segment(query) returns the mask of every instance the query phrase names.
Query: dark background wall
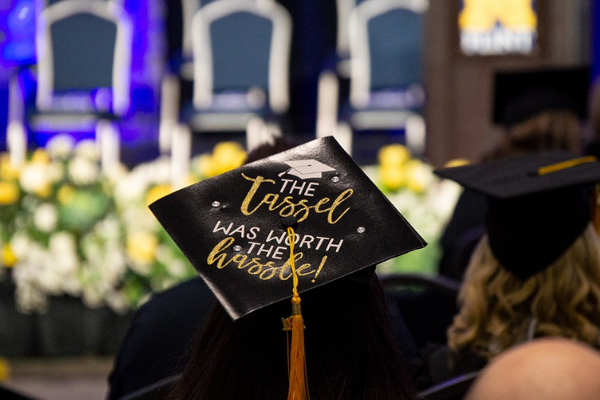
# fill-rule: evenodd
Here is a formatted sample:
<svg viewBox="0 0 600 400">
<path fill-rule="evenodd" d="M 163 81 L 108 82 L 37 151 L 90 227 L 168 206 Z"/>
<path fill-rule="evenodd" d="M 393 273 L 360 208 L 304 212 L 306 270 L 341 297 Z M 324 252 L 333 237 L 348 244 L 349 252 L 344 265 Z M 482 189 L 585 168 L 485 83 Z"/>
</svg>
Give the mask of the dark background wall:
<svg viewBox="0 0 600 400">
<path fill-rule="evenodd" d="M 428 17 L 426 59 L 426 86 L 428 94 L 427 115 L 428 130 L 427 155 L 430 161 L 438 166 L 453 158 L 464 157 L 475 160 L 495 143 L 501 132 L 491 121 L 494 73 L 498 71 L 551 66 L 581 65 L 591 63 L 591 43 L 598 47 L 597 34 L 591 35 L 591 26 L 594 19 L 598 20 L 597 9 L 592 16 L 591 6 L 598 0 L 556 0 L 538 1 L 539 21 L 539 45 L 537 53 L 530 56 L 465 56 L 459 49 L 457 18 L 459 0 L 431 0 Z M 599 69 L 596 61 L 594 68 Z"/>
</svg>

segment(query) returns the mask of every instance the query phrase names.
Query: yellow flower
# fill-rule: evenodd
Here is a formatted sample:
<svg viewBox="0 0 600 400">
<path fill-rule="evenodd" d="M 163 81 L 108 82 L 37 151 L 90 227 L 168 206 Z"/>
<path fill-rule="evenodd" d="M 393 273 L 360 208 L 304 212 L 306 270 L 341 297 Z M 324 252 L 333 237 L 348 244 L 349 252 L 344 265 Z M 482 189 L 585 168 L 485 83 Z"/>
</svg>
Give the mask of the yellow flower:
<svg viewBox="0 0 600 400">
<path fill-rule="evenodd" d="M 207 154 L 204 154 L 199 157 L 197 162 L 198 166 L 198 171 L 204 176 L 208 178 L 215 176 L 218 174 L 216 171 L 215 163 L 212 156 Z"/>
<path fill-rule="evenodd" d="M 5 382 L 9 380 L 10 379 L 11 371 L 9 361 L 5 358 L 0 358 L 0 382 Z"/>
<path fill-rule="evenodd" d="M 241 145 L 236 142 L 221 142 L 216 145 L 213 152 L 213 160 L 216 162 L 221 173 L 234 169 L 242 165 L 246 157 L 246 153 Z"/>
<path fill-rule="evenodd" d="M 19 196 L 19 189 L 15 182 L 4 182 L 0 181 L 0 205 L 5 205 L 14 204 L 18 200 Z"/>
<path fill-rule="evenodd" d="M 48 183 L 41 186 L 35 191 L 35 194 L 42 198 L 48 198 L 50 195 L 52 191 L 52 186 Z"/>
<path fill-rule="evenodd" d="M 424 163 L 419 160 L 412 160 L 407 164 L 406 171 L 407 178 L 406 179 L 406 187 L 410 190 L 417 193 L 421 193 L 425 191 L 431 182 L 432 178 L 432 171 Z"/>
<path fill-rule="evenodd" d="M 444 166 L 444 167 L 449 168 L 464 166 L 470 164 L 470 161 L 464 158 L 459 158 L 448 161 Z"/>
<path fill-rule="evenodd" d="M 61 186 L 57 193 L 57 199 L 61 204 L 65 204 L 70 202 L 74 198 L 75 192 L 74 188 L 68 185 Z"/>
<path fill-rule="evenodd" d="M 398 144 L 391 144 L 393 145 L 388 145 L 381 148 L 378 154 L 379 163 L 383 166 L 395 166 L 399 167 L 409 160 L 411 156 L 409 150 L 405 146 Z"/>
<path fill-rule="evenodd" d="M 156 249 L 158 245 L 158 241 L 156 237 L 148 232 L 136 232 L 128 236 L 126 246 L 128 257 L 135 262 L 146 264 L 151 263 L 154 259 Z"/>
<path fill-rule="evenodd" d="M 19 180 L 21 188 L 28 193 L 33 193 L 41 197 L 46 197 L 50 195 L 52 187 L 51 186 L 51 169 L 46 165 L 40 162 L 28 163 L 20 170 Z"/>
<path fill-rule="evenodd" d="M 148 191 L 146 198 L 146 205 L 148 205 L 161 198 L 171 193 L 173 189 L 171 185 L 163 184 L 164 185 L 159 185 L 155 186 Z"/>
<path fill-rule="evenodd" d="M 19 170 L 17 168 L 13 167 L 10 161 L 10 157 L 9 153 L 5 152 L 0 154 L 0 179 L 8 180 L 12 180 L 17 178 L 19 174 Z"/>
<path fill-rule="evenodd" d="M 49 164 L 50 160 L 50 158 L 48 154 L 44 149 L 40 148 L 39 148 L 34 151 L 32 155 L 31 160 L 33 163 L 48 164 Z"/>
<path fill-rule="evenodd" d="M 209 178 L 229 171 L 242 165 L 246 157 L 246 153 L 242 146 L 236 142 L 221 142 L 216 145 L 212 154 L 204 154 L 196 158 L 196 170 L 204 177 Z"/>
<path fill-rule="evenodd" d="M 5 244 L 2 249 L 2 265 L 7 268 L 12 268 L 16 262 L 18 260 L 17 259 L 10 245 L 9 244 Z"/>
<path fill-rule="evenodd" d="M 396 166 L 382 166 L 379 171 L 380 180 L 382 185 L 386 188 L 393 191 L 397 190 L 403 186 L 405 182 L 405 173 L 404 169 Z"/>
</svg>

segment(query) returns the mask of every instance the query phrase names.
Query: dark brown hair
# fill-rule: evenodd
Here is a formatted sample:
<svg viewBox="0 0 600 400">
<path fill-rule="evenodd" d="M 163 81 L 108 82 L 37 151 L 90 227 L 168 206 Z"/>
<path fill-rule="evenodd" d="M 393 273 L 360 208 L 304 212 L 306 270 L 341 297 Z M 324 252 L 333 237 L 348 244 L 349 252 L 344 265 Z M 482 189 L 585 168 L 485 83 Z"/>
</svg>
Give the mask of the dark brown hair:
<svg viewBox="0 0 600 400">
<path fill-rule="evenodd" d="M 373 268 L 357 272 L 362 279 L 345 278 L 302 294 L 302 309 L 306 324 L 305 335 L 308 382 L 311 398 L 319 400 L 396 400 L 417 398 L 401 355 L 392 338 L 389 318 L 383 290 Z M 220 304 L 215 306 L 194 343 L 184 372 L 169 399 L 226 400 L 281 400 L 286 398 L 288 385 L 286 343 L 286 335 L 282 329 L 281 319 L 289 316 L 291 309 L 289 302 L 283 301 L 255 312 L 233 323 Z"/>
</svg>

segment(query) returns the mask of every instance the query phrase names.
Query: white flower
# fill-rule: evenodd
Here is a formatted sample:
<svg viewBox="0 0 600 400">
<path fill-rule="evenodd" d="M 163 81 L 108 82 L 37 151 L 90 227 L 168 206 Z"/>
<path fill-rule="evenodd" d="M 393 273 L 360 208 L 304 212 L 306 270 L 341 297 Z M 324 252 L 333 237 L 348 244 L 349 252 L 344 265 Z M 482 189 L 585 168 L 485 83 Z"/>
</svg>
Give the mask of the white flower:
<svg viewBox="0 0 600 400">
<path fill-rule="evenodd" d="M 136 262 L 132 260 L 130 260 L 130 267 L 133 271 L 142 276 L 146 276 L 150 274 L 152 266 L 152 265 L 148 263 L 144 263 Z"/>
<path fill-rule="evenodd" d="M 21 172 L 19 179 L 20 184 L 24 191 L 31 193 L 40 193 L 45 191 L 49 186 L 51 181 L 47 166 L 45 164 L 37 163 L 31 163 L 24 166 Z"/>
<path fill-rule="evenodd" d="M 168 182 L 170 175 L 170 169 L 171 167 L 169 159 L 166 157 L 162 157 L 148 163 L 142 164 L 133 169 L 132 173 L 145 181 L 149 183 L 161 183 Z"/>
<path fill-rule="evenodd" d="M 408 187 L 416 191 L 423 191 L 428 189 L 432 184 L 434 180 L 433 168 L 429 165 L 417 160 L 413 160 L 408 163 L 407 170 L 408 174 L 407 181 Z"/>
<path fill-rule="evenodd" d="M 41 290 L 33 285 L 27 284 L 17 284 L 15 295 L 16 298 L 17 308 L 20 312 L 26 313 L 30 313 L 34 312 L 43 313 L 47 312 L 48 306 L 48 298 Z"/>
<path fill-rule="evenodd" d="M 68 167 L 68 171 L 69 175 L 74 183 L 78 185 L 83 185 L 90 184 L 97 180 L 99 175 L 99 168 L 96 162 L 83 157 L 75 157 L 71 162 Z"/>
<path fill-rule="evenodd" d="M 62 285 L 64 292 L 73 296 L 77 296 L 80 295 L 82 289 L 81 284 L 77 277 L 73 275 L 65 276 Z"/>
<path fill-rule="evenodd" d="M 148 231 L 151 233 L 158 231 L 160 225 L 156 219 L 146 207 L 139 206 L 137 207 L 133 207 L 123 210 L 122 217 L 127 231 Z"/>
<path fill-rule="evenodd" d="M 92 285 L 83 287 L 83 301 L 86 306 L 92 308 L 97 308 L 103 305 L 102 294 Z"/>
<path fill-rule="evenodd" d="M 54 183 L 64 178 L 65 171 L 63 166 L 61 163 L 53 162 L 47 166 L 48 179 L 52 182 Z"/>
<path fill-rule="evenodd" d="M 74 149 L 74 153 L 76 157 L 80 156 L 89 160 L 96 161 L 99 159 L 98 154 L 98 149 L 95 141 L 90 139 L 86 139 L 79 142 Z"/>
<path fill-rule="evenodd" d="M 171 263 L 167 264 L 166 265 L 170 275 L 176 278 L 181 278 L 185 277 L 188 270 L 187 265 L 183 260 L 179 260 L 175 259 Z"/>
<path fill-rule="evenodd" d="M 22 232 L 17 232 L 10 241 L 11 247 L 16 257 L 20 259 L 25 258 L 27 254 L 29 247 L 31 243 L 31 239 L 26 235 Z"/>
<path fill-rule="evenodd" d="M 118 181 L 115 190 L 115 198 L 120 204 L 135 203 L 140 202 L 143 198 L 147 190 L 148 182 L 132 173 Z"/>
<path fill-rule="evenodd" d="M 171 168 L 170 162 L 168 158 L 160 158 L 150 165 L 153 167 L 150 171 L 151 174 L 149 178 L 151 179 L 153 183 L 164 183 L 169 181 Z"/>
<path fill-rule="evenodd" d="M 40 268 L 39 276 L 40 276 L 39 282 L 41 287 L 49 294 L 58 295 L 62 293 L 62 276 L 55 270 L 49 266 L 45 266 L 44 268 Z"/>
<path fill-rule="evenodd" d="M 57 210 L 55 206 L 49 203 L 43 203 L 35 210 L 33 218 L 34 223 L 38 230 L 42 232 L 50 232 L 55 230 L 57 223 L 58 219 L 58 215 Z"/>
<path fill-rule="evenodd" d="M 106 294 L 106 301 L 110 308 L 118 314 L 124 315 L 128 310 L 128 306 L 125 297 L 121 294 L 113 291 Z"/>
<path fill-rule="evenodd" d="M 123 179 L 127 176 L 128 172 L 127 168 L 122 164 L 120 162 L 118 165 L 114 165 L 109 171 L 105 171 L 107 177 L 111 182 L 112 183 L 117 182 Z"/>
<path fill-rule="evenodd" d="M 51 236 L 49 243 L 49 246 L 52 251 L 56 253 L 61 252 L 71 252 L 75 251 L 76 245 L 75 237 L 71 234 L 65 231 L 61 231 Z"/>
<path fill-rule="evenodd" d="M 176 278 L 184 278 L 188 274 L 190 266 L 185 260 L 176 257 L 174 253 L 171 250 L 169 246 L 164 245 L 160 245 L 156 252 L 156 259 L 160 262 L 165 265 L 166 268 L 170 275 Z"/>
<path fill-rule="evenodd" d="M 65 134 L 60 134 L 50 139 L 46 145 L 46 149 L 52 158 L 66 158 L 72 151 L 75 145 L 75 140 L 72 136 Z"/>
<path fill-rule="evenodd" d="M 429 203 L 427 206 L 434 211 L 435 209 L 442 219 L 447 220 L 450 218 L 454 209 L 459 196 L 462 192 L 462 187 L 456 182 L 448 180 L 442 180 L 432 187 L 432 191 Z"/>
</svg>

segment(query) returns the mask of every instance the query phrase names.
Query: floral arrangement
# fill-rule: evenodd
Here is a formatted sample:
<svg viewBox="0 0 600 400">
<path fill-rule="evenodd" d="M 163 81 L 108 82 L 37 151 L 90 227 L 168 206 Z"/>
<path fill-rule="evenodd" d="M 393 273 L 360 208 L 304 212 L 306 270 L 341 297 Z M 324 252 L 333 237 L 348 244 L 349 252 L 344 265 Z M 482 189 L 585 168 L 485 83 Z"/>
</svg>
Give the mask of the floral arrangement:
<svg viewBox="0 0 600 400">
<path fill-rule="evenodd" d="M 170 163 L 167 157 L 140 164 L 118 180 L 115 187 L 115 197 L 125 236 L 124 241 L 127 269 L 122 280 L 123 289 L 129 308 L 134 308 L 142 302 L 153 292 L 160 291 L 182 281 L 198 275 L 176 245 L 148 209 L 148 205 L 171 192 L 173 188 L 170 183 Z M 212 154 L 195 155 L 190 164 L 190 173 L 187 179 L 188 185 L 212 177 L 240 166 L 246 157 L 246 153 L 240 145 L 234 142 L 224 142 L 216 145 Z"/>
<path fill-rule="evenodd" d="M 76 147 L 64 136 L 49 144 L 48 149 L 36 149 L 19 169 L 12 167 L 7 153 L 0 156 L 0 183 L 10 195 L 4 196 L 0 204 L 0 244 L 3 250 L 0 271 L 5 272 L 7 268 L 12 268 L 12 277 L 16 285 L 17 302 L 21 310 L 26 312 L 46 310 L 48 295 L 68 294 L 75 296 L 80 295 L 88 305 L 96 305 L 104 298 L 114 309 L 122 309 L 116 290 L 118 281 L 125 264 L 123 256 L 119 249 L 120 227 L 112 198 L 110 177 L 101 175 L 94 142 L 86 141 Z M 104 287 L 84 284 L 94 276 L 101 276 Z"/>
<path fill-rule="evenodd" d="M 119 314 L 136 308 L 154 292 L 162 290 L 197 275 L 194 269 L 148 209 L 149 204 L 172 191 L 169 158 L 161 157 L 128 170 L 123 165 L 105 174 L 101 169 L 96 145 L 90 141 L 74 142 L 66 136 L 58 136 L 45 147 L 33 151 L 19 168 L 12 167 L 8 154 L 0 154 L 0 279 L 12 279 L 15 285 L 17 305 L 21 312 L 46 312 L 51 296 L 69 295 L 79 297 L 89 307 L 109 306 Z M 435 179 L 430 166 L 412 157 L 405 147 L 397 145 L 383 147 L 379 154 L 379 165 L 364 169 L 405 217 L 430 244 L 425 249 L 384 263 L 379 270 L 384 273 L 405 271 L 429 273 L 434 271 L 439 253 L 437 240 L 458 196 L 458 185 Z M 215 146 L 212 153 L 199 155 L 190 160 L 190 170 L 187 180 L 190 184 L 225 172 L 241 165 L 247 155 L 238 143 L 224 142 Z"/>
<path fill-rule="evenodd" d="M 177 247 L 151 214 L 147 206 L 155 200 L 171 192 L 169 159 L 163 158 L 141 164 L 128 171 L 122 166 L 106 174 L 102 172 L 96 146 L 92 141 L 82 141 L 76 144 L 66 136 L 59 136 L 48 143 L 47 148 L 40 148 L 29 154 L 24 164 L 18 168 L 12 167 L 8 153 L 0 154 L 0 279 L 12 278 L 15 284 L 17 306 L 21 312 L 46 312 L 51 296 L 67 295 L 80 297 L 86 306 L 95 307 L 107 305 L 121 314 L 137 307 L 153 292 L 161 290 L 196 275 L 194 270 Z M 218 174 L 241 165 L 245 157 L 245 151 L 236 143 L 221 143 L 215 147 L 213 154 L 198 156 L 192 159 L 188 182 L 192 183 Z"/>
<path fill-rule="evenodd" d="M 378 273 L 385 274 L 407 272 L 429 274 L 436 274 L 441 254 L 439 240 L 445 226 L 451 215 L 461 190 L 459 185 L 451 181 L 439 179 L 433 173 L 433 167 L 419 159 L 412 156 L 410 152 L 405 146 L 398 144 L 391 144 L 381 148 L 378 154 L 378 165 L 363 168 L 367 174 L 377 185 L 391 202 L 428 243 L 424 249 L 412 252 L 385 262 L 378 267 Z"/>
</svg>

